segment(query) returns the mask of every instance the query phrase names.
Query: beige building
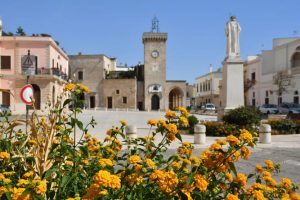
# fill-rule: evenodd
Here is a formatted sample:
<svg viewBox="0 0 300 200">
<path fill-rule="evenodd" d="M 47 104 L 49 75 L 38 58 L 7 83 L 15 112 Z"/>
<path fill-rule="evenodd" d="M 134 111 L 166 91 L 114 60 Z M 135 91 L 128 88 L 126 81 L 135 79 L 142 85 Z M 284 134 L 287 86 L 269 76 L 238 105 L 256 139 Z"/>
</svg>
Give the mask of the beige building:
<svg viewBox="0 0 300 200">
<path fill-rule="evenodd" d="M 86 103 L 86 108 L 105 109 L 125 109 L 154 110 L 163 110 L 174 109 L 180 106 L 186 106 L 186 81 L 179 80 L 175 81 L 170 80 L 166 80 L 166 49 L 167 33 L 155 32 L 145 32 L 142 37 L 142 41 L 144 45 L 144 65 L 140 64 L 132 67 L 118 67 L 116 64 L 116 59 L 101 55 L 70 55 L 70 74 L 73 74 L 72 78 L 75 82 L 79 82 L 86 85 L 91 89 L 91 93 L 84 97 Z"/>
<path fill-rule="evenodd" d="M 48 99 L 54 104 L 59 93 L 63 91 L 63 87 L 68 78 L 68 57 L 65 53 L 50 36 L 4 36 L 0 36 L 0 57 L 1 55 L 0 64 L 0 88 L 8 92 L 0 92 L 0 98 L 1 104 L 9 106 L 13 114 L 24 114 L 26 110 L 25 104 L 21 101 L 20 94 L 21 88 L 28 83 L 32 85 L 34 90 L 35 108 L 39 110 L 44 107 Z"/>
<path fill-rule="evenodd" d="M 200 106 L 205 104 L 206 103 L 212 103 L 216 106 L 219 107 L 221 103 L 220 92 L 220 88 L 219 86 L 222 79 L 222 73 L 221 69 L 216 70 L 218 71 L 212 71 L 204 75 L 197 77 L 195 86 L 196 90 L 196 95 L 195 99 L 196 103 L 196 106 Z"/>
<path fill-rule="evenodd" d="M 273 49 L 263 51 L 260 55 L 248 57 L 245 65 L 246 69 L 246 78 L 252 82 L 246 94 L 248 105 L 259 106 L 266 103 L 275 104 L 279 104 L 282 102 L 287 102 L 299 104 L 300 76 L 300 38 L 278 38 L 273 40 Z"/>
</svg>

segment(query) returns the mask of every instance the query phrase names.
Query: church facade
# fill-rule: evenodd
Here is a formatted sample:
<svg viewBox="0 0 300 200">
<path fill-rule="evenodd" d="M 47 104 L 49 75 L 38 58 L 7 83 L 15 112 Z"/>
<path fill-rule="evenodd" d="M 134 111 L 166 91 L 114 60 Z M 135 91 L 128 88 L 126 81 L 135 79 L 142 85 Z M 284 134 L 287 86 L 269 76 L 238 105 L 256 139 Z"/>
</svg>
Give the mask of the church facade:
<svg viewBox="0 0 300 200">
<path fill-rule="evenodd" d="M 91 93 L 84 97 L 85 101 L 85 107 L 93 109 L 116 109 L 139 110 L 173 110 L 180 106 L 186 106 L 186 91 L 187 83 L 183 80 L 166 80 L 166 51 L 167 33 L 157 32 L 143 32 L 142 40 L 144 47 L 144 64 L 140 64 L 132 67 L 118 67 L 115 58 L 110 58 L 104 55 L 70 55 L 70 73 L 74 82 L 85 84 L 90 87 Z M 94 74 L 98 74 L 96 78 Z"/>
</svg>

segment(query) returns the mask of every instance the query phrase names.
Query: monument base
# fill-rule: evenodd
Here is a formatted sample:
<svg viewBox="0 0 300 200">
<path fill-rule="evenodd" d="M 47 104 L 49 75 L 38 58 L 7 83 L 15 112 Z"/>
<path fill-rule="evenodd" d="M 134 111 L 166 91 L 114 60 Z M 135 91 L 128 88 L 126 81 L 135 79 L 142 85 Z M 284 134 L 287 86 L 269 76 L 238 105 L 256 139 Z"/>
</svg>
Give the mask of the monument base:
<svg viewBox="0 0 300 200">
<path fill-rule="evenodd" d="M 230 57 L 225 59 L 223 63 L 222 76 L 222 86 L 221 93 L 222 105 L 219 111 L 218 112 L 218 120 L 222 120 L 223 115 L 227 113 L 227 112 L 231 110 L 239 107 L 244 106 L 244 73 L 243 69 L 244 61 L 239 58 L 240 57 L 236 57 L 234 58 Z"/>
</svg>

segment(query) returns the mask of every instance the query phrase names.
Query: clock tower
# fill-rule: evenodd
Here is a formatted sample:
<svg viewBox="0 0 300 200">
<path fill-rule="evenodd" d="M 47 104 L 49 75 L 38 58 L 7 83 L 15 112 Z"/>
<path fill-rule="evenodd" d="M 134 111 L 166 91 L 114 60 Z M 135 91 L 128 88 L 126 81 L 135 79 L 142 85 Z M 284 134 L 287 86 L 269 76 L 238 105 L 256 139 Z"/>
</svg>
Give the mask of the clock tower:
<svg viewBox="0 0 300 200">
<path fill-rule="evenodd" d="M 147 32 L 143 33 L 144 55 L 144 92 L 145 110 L 166 110 L 165 105 L 165 102 L 169 100 L 164 95 L 166 90 L 165 85 L 166 87 L 166 49 L 167 33 L 159 32 L 158 27 L 158 22 L 156 18 L 152 22 L 152 32 Z"/>
</svg>

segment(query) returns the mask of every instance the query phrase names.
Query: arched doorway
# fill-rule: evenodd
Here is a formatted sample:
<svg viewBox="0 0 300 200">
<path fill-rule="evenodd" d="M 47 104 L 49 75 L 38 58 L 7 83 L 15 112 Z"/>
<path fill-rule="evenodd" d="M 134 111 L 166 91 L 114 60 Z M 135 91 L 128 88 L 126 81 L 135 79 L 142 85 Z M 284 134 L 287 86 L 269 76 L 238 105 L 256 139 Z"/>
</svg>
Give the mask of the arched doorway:
<svg viewBox="0 0 300 200">
<path fill-rule="evenodd" d="M 178 107 L 183 106 L 183 95 L 180 89 L 179 88 L 175 88 L 171 90 L 169 94 L 169 108 L 170 110 L 174 110 Z"/>
<path fill-rule="evenodd" d="M 300 52 L 296 52 L 292 57 L 292 68 L 300 67 Z"/>
<path fill-rule="evenodd" d="M 151 110 L 159 110 L 160 108 L 160 99 L 158 95 L 156 94 L 154 94 L 151 99 Z"/>
<path fill-rule="evenodd" d="M 32 84 L 33 90 L 34 105 L 35 109 L 39 110 L 41 107 L 41 91 L 39 86 L 35 84 Z"/>
</svg>

